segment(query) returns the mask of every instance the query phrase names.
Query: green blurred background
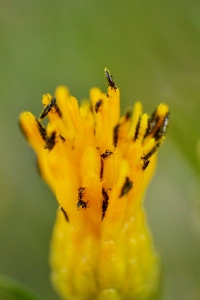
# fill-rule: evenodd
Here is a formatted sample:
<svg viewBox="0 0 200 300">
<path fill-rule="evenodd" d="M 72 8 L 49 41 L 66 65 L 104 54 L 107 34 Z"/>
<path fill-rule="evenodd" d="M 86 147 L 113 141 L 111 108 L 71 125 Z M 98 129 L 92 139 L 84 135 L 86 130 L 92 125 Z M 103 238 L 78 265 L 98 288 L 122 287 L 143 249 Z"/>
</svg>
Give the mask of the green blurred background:
<svg viewBox="0 0 200 300">
<path fill-rule="evenodd" d="M 56 86 L 60 84 L 68 85 L 72 94 L 80 99 L 88 96 L 89 89 L 95 85 L 105 90 L 104 66 L 109 69 L 121 91 L 122 111 L 137 100 L 142 100 L 146 112 L 151 113 L 161 101 L 169 104 L 171 112 L 171 124 L 167 139 L 159 153 L 159 163 L 156 175 L 146 195 L 145 204 L 156 247 L 160 254 L 163 266 L 163 279 L 162 300 L 171 300 L 175 299 L 192 300 L 200 299 L 200 107 L 200 0 L 140 1 L 94 1 L 90 0 L 80 1 L 26 1 L 2 0 L 0 12 L 0 120 L 1 124 L 0 187 L 1 194 L 0 207 L 0 273 L 14 277 L 26 284 L 47 300 L 54 300 L 58 299 L 50 284 L 48 261 L 49 244 L 57 206 L 55 198 L 37 173 L 34 154 L 22 136 L 18 128 L 18 117 L 21 111 L 28 110 L 37 115 L 42 111 L 41 96 L 48 91 L 53 94 Z"/>
</svg>

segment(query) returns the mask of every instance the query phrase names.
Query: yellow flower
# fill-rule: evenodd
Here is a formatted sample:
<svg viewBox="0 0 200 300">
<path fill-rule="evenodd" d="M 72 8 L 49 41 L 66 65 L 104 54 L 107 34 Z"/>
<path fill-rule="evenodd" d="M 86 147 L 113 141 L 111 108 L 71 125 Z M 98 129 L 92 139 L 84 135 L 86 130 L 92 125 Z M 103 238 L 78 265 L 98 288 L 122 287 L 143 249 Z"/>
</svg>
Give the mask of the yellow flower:
<svg viewBox="0 0 200 300">
<path fill-rule="evenodd" d="M 113 300 L 121 299 L 128 300 L 149 299 L 156 292 L 159 282 L 159 265 L 157 255 L 153 247 L 144 212 L 142 206 L 142 200 L 148 184 L 153 175 L 156 163 L 156 153 L 165 136 L 169 118 L 169 110 L 165 104 L 160 104 L 149 119 L 148 114 L 143 114 L 141 104 L 137 101 L 132 112 L 128 111 L 120 117 L 120 93 L 109 71 L 105 69 L 108 87 L 107 94 L 103 93 L 97 88 L 90 89 L 90 102 L 85 99 L 79 107 L 77 100 L 71 95 L 66 87 L 60 86 L 56 90 L 54 99 L 49 93 L 42 97 L 44 108 L 39 118 L 34 117 L 30 112 L 23 112 L 20 117 L 21 128 L 37 155 L 38 163 L 42 176 L 55 194 L 59 204 L 59 208 L 52 238 L 50 260 L 52 270 L 51 279 L 57 291 L 63 299 L 74 300 L 84 299 Z M 46 116 L 50 119 L 46 127 L 41 124 Z"/>
</svg>

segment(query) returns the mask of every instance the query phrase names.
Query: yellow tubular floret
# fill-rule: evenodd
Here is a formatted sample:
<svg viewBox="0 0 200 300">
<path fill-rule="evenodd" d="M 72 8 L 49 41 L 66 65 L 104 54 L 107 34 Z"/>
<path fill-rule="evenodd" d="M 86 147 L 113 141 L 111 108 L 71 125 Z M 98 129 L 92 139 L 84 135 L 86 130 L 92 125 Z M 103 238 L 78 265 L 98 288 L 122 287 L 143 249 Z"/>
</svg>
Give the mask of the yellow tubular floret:
<svg viewBox="0 0 200 300">
<path fill-rule="evenodd" d="M 90 89 L 90 101 L 84 100 L 79 107 L 77 100 L 71 95 L 66 87 L 61 86 L 56 89 L 55 98 L 46 93 L 42 98 L 43 108 L 42 112 L 37 118 L 28 112 L 22 113 L 20 117 L 20 123 L 22 130 L 37 156 L 38 163 L 42 176 L 55 193 L 59 206 L 51 244 L 50 263 L 52 271 L 51 276 L 54 287 L 62 298 L 68 300 L 136 300 L 149 299 L 158 290 L 159 278 L 159 262 L 151 240 L 142 203 L 146 188 L 154 173 L 156 164 L 157 152 L 165 138 L 169 120 L 169 110 L 165 104 L 160 104 L 150 117 L 142 112 L 142 106 L 140 102 L 136 102 L 133 111 L 128 111 L 120 117 L 120 92 L 114 80 L 109 71 L 105 68 L 105 74 L 108 86 L 107 93 L 103 93 L 97 88 Z M 45 117 L 49 119 L 48 125 L 43 126 Z"/>
</svg>

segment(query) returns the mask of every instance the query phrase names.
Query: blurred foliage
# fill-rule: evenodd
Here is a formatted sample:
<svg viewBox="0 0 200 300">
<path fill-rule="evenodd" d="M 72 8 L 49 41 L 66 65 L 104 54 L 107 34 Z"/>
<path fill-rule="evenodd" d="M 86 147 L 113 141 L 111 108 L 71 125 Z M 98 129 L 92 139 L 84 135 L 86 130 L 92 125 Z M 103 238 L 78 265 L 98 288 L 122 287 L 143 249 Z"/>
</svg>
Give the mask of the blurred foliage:
<svg viewBox="0 0 200 300">
<path fill-rule="evenodd" d="M 34 294 L 34 293 L 21 283 L 17 281 L 4 276 L 0 275 L 0 299 L 5 300 L 41 300 L 41 298 L 40 298 Z"/>
<path fill-rule="evenodd" d="M 0 23 L 1 42 L 0 46 L 1 142 L 1 160 L 0 183 L 1 197 L 0 220 L 0 272 L 21 280 L 46 299 L 53 300 L 58 299 L 49 283 L 48 249 L 57 206 L 55 198 L 38 176 L 35 165 L 35 157 L 32 150 L 28 148 L 17 126 L 19 112 L 29 110 L 38 116 L 42 109 L 41 96 L 47 92 L 53 93 L 57 85 L 66 84 L 73 95 L 80 99 L 87 97 L 90 87 L 97 86 L 106 91 L 103 69 L 108 67 L 121 91 L 122 111 L 139 99 L 143 102 L 145 111 L 151 113 L 160 101 L 169 104 L 171 112 L 171 124 L 167 138 L 159 154 L 159 161 L 157 173 L 148 191 L 145 203 L 152 233 L 163 264 L 163 283 L 162 300 L 183 299 L 200 299 L 200 189 L 199 185 L 200 173 L 200 83 L 200 0 L 182 1 L 178 0 L 162 1 L 112 1 L 63 1 L 31 1 L 9 1 L 1 0 Z"/>
</svg>

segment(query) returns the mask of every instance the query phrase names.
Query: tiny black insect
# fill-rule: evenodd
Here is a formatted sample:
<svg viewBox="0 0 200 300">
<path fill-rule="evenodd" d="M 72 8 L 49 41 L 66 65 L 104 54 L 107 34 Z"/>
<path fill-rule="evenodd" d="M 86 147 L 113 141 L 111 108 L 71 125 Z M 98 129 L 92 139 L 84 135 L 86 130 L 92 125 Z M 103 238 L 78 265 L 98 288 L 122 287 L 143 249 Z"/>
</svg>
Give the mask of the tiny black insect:
<svg viewBox="0 0 200 300">
<path fill-rule="evenodd" d="M 83 187 L 79 187 L 78 190 L 78 199 L 81 200 L 82 200 L 83 195 L 85 188 Z"/>
<path fill-rule="evenodd" d="M 142 169 L 144 171 L 146 169 L 150 162 L 150 160 L 146 159 L 143 160 Z"/>
<path fill-rule="evenodd" d="M 150 120 L 150 132 L 152 132 L 152 131 L 157 124 L 159 120 L 159 115 L 157 113 L 157 108 L 152 114 Z"/>
<path fill-rule="evenodd" d="M 68 216 L 66 212 L 62 206 L 60 206 L 61 211 L 62 211 L 67 222 L 69 222 L 69 220 Z"/>
<path fill-rule="evenodd" d="M 120 124 L 119 123 L 114 127 L 113 132 L 113 142 L 115 148 L 117 145 L 118 139 L 118 135 Z"/>
<path fill-rule="evenodd" d="M 82 200 L 79 200 L 77 204 L 77 208 L 81 208 L 79 207 L 84 208 L 85 208 L 85 209 L 90 207 L 86 204 L 88 204 L 88 201 L 86 202 Z"/>
<path fill-rule="evenodd" d="M 131 117 L 132 113 L 130 109 L 128 109 L 125 114 L 126 121 L 127 119 L 128 121 Z"/>
<path fill-rule="evenodd" d="M 158 142 L 156 144 L 148 153 L 141 157 L 142 160 L 143 158 L 143 161 L 148 161 L 151 156 L 155 153 L 160 146 L 160 144 L 162 143 Z"/>
<path fill-rule="evenodd" d="M 125 182 L 122 188 L 121 193 L 119 197 L 119 198 L 123 196 L 129 192 L 133 185 L 133 182 L 128 178 L 130 177 L 126 177 Z"/>
<path fill-rule="evenodd" d="M 52 109 L 54 107 L 57 113 L 61 118 L 62 114 L 56 102 L 56 98 L 52 98 L 50 102 L 44 109 L 40 116 L 40 119 L 42 119 L 47 116 L 47 115 Z"/>
<path fill-rule="evenodd" d="M 169 123 L 169 117 L 170 113 L 168 112 L 165 116 L 162 127 L 162 131 L 164 135 L 165 134 L 167 130 Z"/>
<path fill-rule="evenodd" d="M 46 139 L 47 135 L 46 130 L 43 126 L 36 117 L 35 119 L 37 123 L 38 129 L 38 130 L 43 140 L 46 141 Z"/>
<path fill-rule="evenodd" d="M 156 125 L 154 135 L 153 135 L 156 141 L 158 141 L 162 139 L 162 138 L 166 133 L 169 123 L 169 113 L 170 115 L 169 111 L 164 117 L 164 119 L 162 115 L 162 121 L 160 116 L 159 121 L 161 121 L 157 124 Z"/>
<path fill-rule="evenodd" d="M 100 176 L 100 180 L 103 176 L 103 174 L 104 164 L 103 159 L 101 157 L 101 163 Z"/>
<path fill-rule="evenodd" d="M 88 201 L 86 202 L 82 200 L 85 188 L 83 187 L 79 187 L 78 190 L 78 197 L 77 208 L 85 208 L 85 209 L 89 207 L 87 204 L 88 204 Z"/>
<path fill-rule="evenodd" d="M 162 143 L 158 142 L 156 144 L 148 153 L 141 157 L 142 161 L 143 159 L 142 170 L 145 170 L 149 164 L 150 162 L 150 160 L 149 160 L 151 156 L 155 153 L 160 146 L 160 144 Z"/>
<path fill-rule="evenodd" d="M 151 115 L 151 116 L 148 120 L 148 126 L 145 134 L 144 137 L 145 138 L 152 133 L 155 129 L 159 121 L 159 116 L 157 114 L 157 110 L 155 110 Z"/>
<path fill-rule="evenodd" d="M 50 102 L 44 109 L 40 116 L 41 120 L 42 119 L 51 111 L 52 107 L 54 107 L 56 104 L 56 98 L 52 98 Z"/>
<path fill-rule="evenodd" d="M 51 136 L 46 136 L 45 142 L 44 149 L 52 150 L 54 148 L 55 144 L 56 132 L 54 131 L 49 135 Z"/>
<path fill-rule="evenodd" d="M 134 140 L 135 141 L 138 137 L 140 127 L 141 121 L 141 116 L 139 116 L 138 121 L 136 125 L 135 133 Z"/>
<path fill-rule="evenodd" d="M 112 154 L 114 153 L 109 150 L 106 150 L 106 152 L 102 154 L 101 155 L 102 158 L 105 159 Z"/>
<path fill-rule="evenodd" d="M 114 153 L 109 150 L 106 150 L 106 152 L 102 154 L 101 155 L 101 163 L 100 178 L 104 177 L 103 176 L 103 172 L 104 164 L 103 159 L 105 159 L 112 154 Z"/>
<path fill-rule="evenodd" d="M 59 134 L 60 139 L 64 142 L 65 142 L 65 138 L 63 136 Z"/>
<path fill-rule="evenodd" d="M 100 107 L 103 103 L 103 101 L 101 99 L 99 100 L 95 103 L 94 109 L 97 114 L 98 112 Z"/>
<path fill-rule="evenodd" d="M 169 121 L 169 111 L 165 116 L 163 120 L 162 124 L 158 129 L 154 136 L 156 140 L 160 140 L 166 133 L 168 127 Z"/>
<path fill-rule="evenodd" d="M 104 219 L 105 215 L 108 205 L 109 197 L 107 192 L 103 187 L 102 192 L 103 197 L 102 208 L 102 220 Z M 111 190 L 111 188 L 108 189 Z"/>
<path fill-rule="evenodd" d="M 109 71 L 105 68 L 105 75 L 107 79 L 107 83 L 109 87 L 110 85 L 110 87 L 115 89 L 116 91 L 117 87 L 114 81 L 112 76 Z"/>
</svg>

